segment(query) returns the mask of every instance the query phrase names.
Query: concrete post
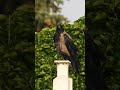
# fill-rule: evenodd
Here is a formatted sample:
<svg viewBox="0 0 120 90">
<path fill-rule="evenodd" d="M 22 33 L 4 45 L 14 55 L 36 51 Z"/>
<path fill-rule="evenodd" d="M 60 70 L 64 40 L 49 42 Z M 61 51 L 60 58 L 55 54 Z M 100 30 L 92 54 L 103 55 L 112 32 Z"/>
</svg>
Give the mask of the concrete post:
<svg viewBox="0 0 120 90">
<path fill-rule="evenodd" d="M 57 65 L 57 76 L 53 81 L 53 90 L 73 90 L 72 87 L 73 89 L 72 85 L 73 81 L 71 80 L 73 79 L 68 77 L 69 71 L 69 67 L 70 61 L 66 60 L 56 60 L 55 62 Z"/>
</svg>

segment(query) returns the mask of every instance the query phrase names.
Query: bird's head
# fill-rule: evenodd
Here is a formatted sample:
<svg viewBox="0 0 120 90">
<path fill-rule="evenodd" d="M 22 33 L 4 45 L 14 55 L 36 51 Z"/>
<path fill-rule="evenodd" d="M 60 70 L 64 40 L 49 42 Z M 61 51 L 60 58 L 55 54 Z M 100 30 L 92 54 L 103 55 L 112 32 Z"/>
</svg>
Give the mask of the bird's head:
<svg viewBox="0 0 120 90">
<path fill-rule="evenodd" d="M 56 31 L 61 33 L 64 32 L 64 29 L 62 25 L 57 25 L 56 30 Z"/>
</svg>

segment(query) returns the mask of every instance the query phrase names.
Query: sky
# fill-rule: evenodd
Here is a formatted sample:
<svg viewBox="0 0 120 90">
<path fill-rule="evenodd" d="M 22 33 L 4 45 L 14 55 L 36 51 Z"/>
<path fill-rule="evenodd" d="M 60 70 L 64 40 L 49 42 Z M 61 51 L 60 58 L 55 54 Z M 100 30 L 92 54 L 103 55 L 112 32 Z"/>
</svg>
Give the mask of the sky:
<svg viewBox="0 0 120 90">
<path fill-rule="evenodd" d="M 81 17 L 85 15 L 85 0 L 62 0 L 64 1 L 64 5 L 61 6 L 62 10 L 61 9 L 61 14 L 68 18 L 68 20 L 69 20 L 71 24 L 80 17 Z"/>
</svg>

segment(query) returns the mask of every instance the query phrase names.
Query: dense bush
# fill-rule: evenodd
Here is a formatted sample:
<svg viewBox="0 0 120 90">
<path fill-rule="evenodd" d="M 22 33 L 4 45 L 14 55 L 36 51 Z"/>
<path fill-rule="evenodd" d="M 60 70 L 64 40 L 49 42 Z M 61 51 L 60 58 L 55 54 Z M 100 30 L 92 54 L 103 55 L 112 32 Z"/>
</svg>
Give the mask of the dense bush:
<svg viewBox="0 0 120 90">
<path fill-rule="evenodd" d="M 34 50 L 34 29 L 33 31 L 34 25 L 34 8 L 33 6 L 28 4 L 29 5 L 23 5 L 18 7 L 13 13 L 8 16 L 2 15 L 0 15 L 0 18 L 5 17 L 2 19 L 0 19 L 0 57 L 0 90 L 33 90 L 34 88 Z"/>
<path fill-rule="evenodd" d="M 54 64 L 54 60 L 57 60 L 62 59 L 57 52 L 55 48 L 53 40 L 53 36 L 55 32 L 55 27 L 53 28 L 45 28 L 40 32 L 36 32 L 35 35 L 35 74 L 36 72 L 35 86 L 36 90 L 52 90 L 52 84 L 53 80 L 56 76 L 56 65 Z M 74 74 L 74 73 L 71 67 L 70 68 L 70 77 L 74 78 L 73 79 L 74 86 L 74 90 L 84 90 L 85 88 L 85 74 L 84 72 L 85 60 L 84 56 L 85 57 L 84 35 L 84 30 L 85 26 L 84 21 L 84 17 L 81 18 L 74 22 L 74 24 L 68 24 L 64 25 L 64 27 L 67 33 L 69 33 L 73 39 L 74 43 L 76 44 L 79 49 L 79 55 L 78 55 L 81 66 L 81 69 L 80 76 Z"/>
<path fill-rule="evenodd" d="M 118 0 L 87 0 L 86 3 L 86 26 L 88 29 L 91 35 L 94 39 L 95 43 L 97 44 L 101 51 L 103 51 L 107 58 L 105 65 L 104 72 L 106 83 L 109 90 L 120 90 L 120 71 L 120 1 Z"/>
</svg>

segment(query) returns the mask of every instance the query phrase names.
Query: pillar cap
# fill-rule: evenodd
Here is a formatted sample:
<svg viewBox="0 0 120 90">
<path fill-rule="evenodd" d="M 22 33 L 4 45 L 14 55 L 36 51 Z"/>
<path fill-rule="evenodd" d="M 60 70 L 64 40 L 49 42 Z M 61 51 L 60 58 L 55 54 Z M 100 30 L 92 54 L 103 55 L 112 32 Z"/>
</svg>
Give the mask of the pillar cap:
<svg viewBox="0 0 120 90">
<path fill-rule="evenodd" d="M 63 64 L 61 63 L 65 64 L 69 64 L 72 63 L 68 60 L 55 60 L 54 62 L 57 64 Z"/>
</svg>

